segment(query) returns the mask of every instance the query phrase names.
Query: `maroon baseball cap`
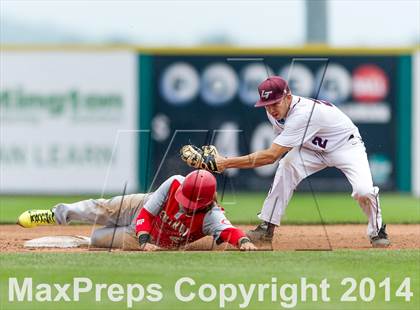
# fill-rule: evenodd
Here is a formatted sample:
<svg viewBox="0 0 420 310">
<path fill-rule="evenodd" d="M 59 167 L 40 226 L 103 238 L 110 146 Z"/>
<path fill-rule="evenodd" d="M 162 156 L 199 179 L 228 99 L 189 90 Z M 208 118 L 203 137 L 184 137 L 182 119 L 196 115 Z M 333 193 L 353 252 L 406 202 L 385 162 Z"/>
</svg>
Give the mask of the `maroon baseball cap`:
<svg viewBox="0 0 420 310">
<path fill-rule="evenodd" d="M 271 76 L 261 83 L 258 87 L 259 94 L 260 98 L 255 105 L 255 107 L 261 107 L 265 106 L 270 105 L 282 99 L 289 91 L 288 82 L 279 76 Z"/>
</svg>

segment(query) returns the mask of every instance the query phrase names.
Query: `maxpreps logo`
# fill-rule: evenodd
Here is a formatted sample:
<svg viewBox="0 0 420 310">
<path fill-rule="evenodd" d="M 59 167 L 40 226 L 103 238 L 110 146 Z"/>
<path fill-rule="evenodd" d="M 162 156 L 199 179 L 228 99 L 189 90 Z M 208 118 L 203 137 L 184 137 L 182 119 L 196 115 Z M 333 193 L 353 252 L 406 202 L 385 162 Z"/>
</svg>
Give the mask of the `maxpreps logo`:
<svg viewBox="0 0 420 310">
<path fill-rule="evenodd" d="M 120 119 L 122 115 L 123 105 L 123 99 L 122 95 L 113 93 L 97 93 L 85 92 L 75 89 L 58 92 L 49 92 L 31 91 L 21 87 L 0 89 L 0 99 L 1 121 L 29 121 L 36 122 L 47 119 L 61 119 L 65 118 L 77 121 L 114 121 Z"/>
</svg>

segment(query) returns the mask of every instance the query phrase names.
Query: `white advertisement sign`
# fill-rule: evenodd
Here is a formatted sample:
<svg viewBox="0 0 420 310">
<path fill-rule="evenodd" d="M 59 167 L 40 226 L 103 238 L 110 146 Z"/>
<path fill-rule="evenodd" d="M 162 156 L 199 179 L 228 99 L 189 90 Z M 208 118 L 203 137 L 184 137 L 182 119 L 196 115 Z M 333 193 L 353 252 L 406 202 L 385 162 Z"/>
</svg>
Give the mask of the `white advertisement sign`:
<svg viewBox="0 0 420 310">
<path fill-rule="evenodd" d="M 2 51 L 0 57 L 0 182 L 0 193 L 98 193 L 121 193 L 126 182 L 128 191 L 136 189 L 137 161 L 136 133 L 130 132 L 137 128 L 137 59 L 135 53 L 102 51 L 96 52 L 54 52 Z"/>
</svg>

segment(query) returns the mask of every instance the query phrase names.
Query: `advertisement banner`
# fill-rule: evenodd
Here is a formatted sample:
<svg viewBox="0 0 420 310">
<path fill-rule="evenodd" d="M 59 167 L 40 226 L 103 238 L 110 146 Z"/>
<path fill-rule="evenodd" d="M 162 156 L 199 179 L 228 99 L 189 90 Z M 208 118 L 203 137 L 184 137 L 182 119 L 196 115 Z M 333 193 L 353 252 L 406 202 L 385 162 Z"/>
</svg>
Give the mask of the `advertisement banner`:
<svg viewBox="0 0 420 310">
<path fill-rule="evenodd" d="M 397 56 L 331 56 L 323 55 L 312 57 L 267 56 L 263 58 L 255 56 L 240 57 L 232 56 L 154 56 L 153 67 L 155 84 L 153 88 L 154 110 L 152 121 L 152 129 L 156 158 L 155 166 L 160 181 L 177 171 L 183 173 L 186 168 L 176 160 L 178 148 L 183 144 L 191 142 L 198 145 L 209 143 L 215 144 L 223 155 L 228 156 L 244 155 L 270 146 L 273 140 L 273 130 L 267 119 L 264 109 L 255 109 L 254 105 L 258 98 L 257 87 L 268 75 L 276 74 L 287 78 L 293 93 L 301 96 L 328 100 L 344 111 L 359 128 L 366 145 L 375 183 L 385 190 L 395 190 L 395 120 L 394 115 L 397 97 Z M 254 169 L 240 170 L 235 169 L 227 172 L 227 184 L 238 190 L 269 190 L 277 165 L 277 164 Z M 310 177 L 313 188 L 317 190 L 334 191 L 350 190 L 350 186 L 342 173 L 332 167 Z M 310 190 L 308 182 L 304 181 L 299 187 L 304 190 Z"/>
<path fill-rule="evenodd" d="M 411 142 L 412 148 L 412 152 L 411 156 L 412 160 L 412 189 L 413 193 L 416 197 L 420 197 L 420 135 L 420 69 L 420 49 L 413 56 L 413 69 L 412 73 L 413 75 L 412 86 L 413 90 L 412 121 L 412 138 Z"/>
<path fill-rule="evenodd" d="M 136 189 L 136 172 L 137 160 L 136 135 L 132 131 L 137 126 L 137 68 L 136 55 L 128 52 L 23 52 L 2 51 L 1 57 L 0 74 L 1 143 L 0 149 L 1 182 L 0 193 L 96 193 L 107 192 L 120 193 L 127 181 L 128 189 Z"/>
</svg>

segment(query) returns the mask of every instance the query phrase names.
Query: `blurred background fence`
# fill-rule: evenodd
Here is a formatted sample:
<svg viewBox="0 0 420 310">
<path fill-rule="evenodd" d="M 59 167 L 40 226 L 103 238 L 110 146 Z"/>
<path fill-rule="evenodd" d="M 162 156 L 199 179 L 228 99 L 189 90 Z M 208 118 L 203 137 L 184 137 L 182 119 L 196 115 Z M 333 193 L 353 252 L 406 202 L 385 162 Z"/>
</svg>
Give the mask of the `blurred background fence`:
<svg viewBox="0 0 420 310">
<path fill-rule="evenodd" d="M 366 144 L 375 183 L 383 190 L 409 192 L 420 195 L 420 169 L 419 130 L 420 116 L 419 73 L 420 53 L 418 49 L 337 48 L 307 47 L 288 49 L 207 48 L 153 49 L 129 47 L 100 48 L 90 47 L 24 47 L 2 46 L 0 76 L 1 142 L 0 147 L 1 193 L 48 194 L 93 193 L 119 193 L 127 181 L 129 191 L 146 191 L 154 188 L 170 175 L 190 171 L 178 158 L 179 146 L 191 142 L 196 144 L 213 143 L 227 156 L 239 155 L 262 149 L 271 144 L 273 132 L 264 111 L 253 107 L 258 95 L 256 86 L 270 74 L 278 74 L 288 77 L 293 92 L 297 95 L 328 100 L 340 107 L 358 126 Z M 228 191 L 268 191 L 276 165 L 256 169 L 228 171 L 220 180 Z M 316 191 L 347 191 L 350 187 L 341 173 L 335 169 L 328 169 L 310 178 Z M 308 190 L 308 183 L 300 184 L 300 190 Z M 321 78 L 326 67 L 325 76 L 321 85 Z"/>
</svg>

